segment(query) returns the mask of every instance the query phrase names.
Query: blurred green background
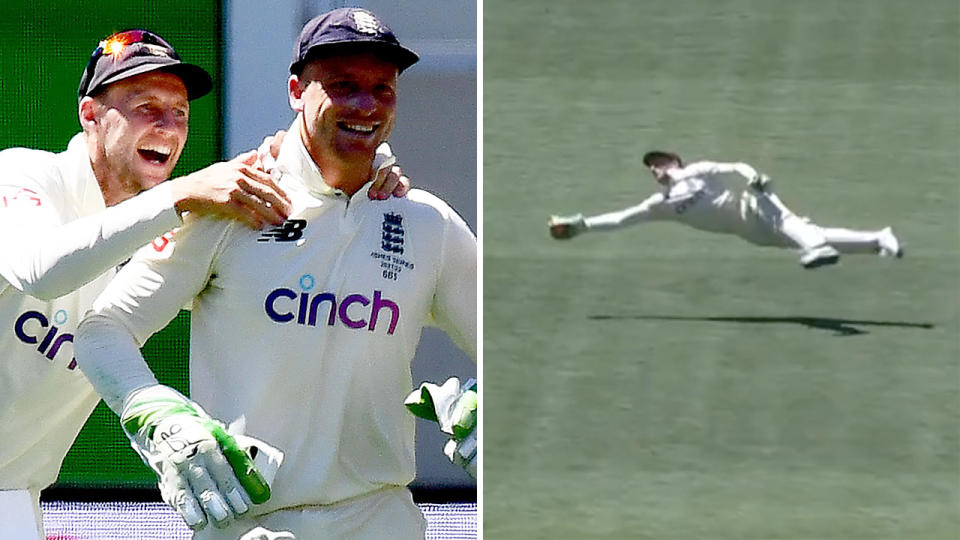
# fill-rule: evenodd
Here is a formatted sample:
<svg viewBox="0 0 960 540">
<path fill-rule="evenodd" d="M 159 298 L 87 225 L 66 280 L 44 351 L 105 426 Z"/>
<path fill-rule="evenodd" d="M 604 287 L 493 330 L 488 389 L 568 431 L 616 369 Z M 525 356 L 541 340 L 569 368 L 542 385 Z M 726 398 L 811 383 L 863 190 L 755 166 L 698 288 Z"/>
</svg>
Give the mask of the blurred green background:
<svg viewBox="0 0 960 540">
<path fill-rule="evenodd" d="M 64 150 L 70 138 L 79 131 L 77 88 L 88 59 L 100 40 L 117 31 L 133 28 L 144 28 L 156 32 L 173 45 L 184 60 L 204 67 L 215 78 L 214 92 L 191 103 L 189 139 L 173 176 L 179 176 L 203 167 L 221 157 L 221 129 L 218 114 L 221 93 L 217 82 L 220 78 L 220 2 L 208 0 L 168 0 L 163 2 L 131 1 L 126 2 L 33 0 L 6 0 L 0 7 L 0 148 L 21 146 L 58 152 Z M 154 476 L 130 448 L 115 415 L 101 402 L 65 460 L 57 487 L 149 487 L 155 484 Z M 167 329 L 153 337 L 144 349 L 149 362 L 162 381 L 186 391 L 188 313 L 184 312 Z"/>
<path fill-rule="evenodd" d="M 633 538 L 668 539 L 955 539 L 960 537 L 960 182 L 960 5 L 954 0 L 811 0 L 485 1 L 484 6 L 483 173 L 484 336 L 483 519 L 484 539 Z M 792 252 L 754 247 L 736 238 L 694 231 L 674 223 L 649 224 L 560 243 L 547 237 L 549 214 L 600 213 L 635 205 L 656 188 L 640 160 L 644 150 L 673 149 L 689 160 L 746 161 L 772 176 L 785 203 L 822 225 L 870 228 L 892 225 L 908 248 L 905 260 L 847 255 L 837 267 L 803 272 Z"/>
</svg>

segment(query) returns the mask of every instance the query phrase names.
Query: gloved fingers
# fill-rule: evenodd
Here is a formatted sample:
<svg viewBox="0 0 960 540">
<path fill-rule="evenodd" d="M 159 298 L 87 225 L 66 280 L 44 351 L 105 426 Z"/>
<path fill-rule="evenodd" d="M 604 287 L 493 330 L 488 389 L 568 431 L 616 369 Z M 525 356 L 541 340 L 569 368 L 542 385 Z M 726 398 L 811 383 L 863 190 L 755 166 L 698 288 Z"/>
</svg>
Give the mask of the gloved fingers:
<svg viewBox="0 0 960 540">
<path fill-rule="evenodd" d="M 474 433 L 462 440 L 449 439 L 445 445 L 443 450 L 445 454 L 451 462 L 463 468 L 474 478 L 476 478 L 478 456 L 476 435 Z"/>
<path fill-rule="evenodd" d="M 158 484 L 163 500 L 175 510 L 192 530 L 201 530 L 207 523 L 206 515 L 202 510 L 199 502 L 194 495 L 185 476 L 180 473 L 177 466 L 169 459 L 163 461 L 161 465 L 162 472 Z"/>
<path fill-rule="evenodd" d="M 241 515 L 249 510 L 252 503 L 249 496 L 243 488 L 237 478 L 232 467 L 217 446 L 205 455 L 206 467 L 218 490 L 225 498 L 234 514 Z"/>
<path fill-rule="evenodd" d="M 212 451 L 217 451 L 216 442 L 211 439 L 198 442 L 192 452 L 186 451 L 177 452 L 171 455 L 169 459 L 180 475 L 185 478 L 193 495 L 198 501 L 203 511 L 216 527 L 221 528 L 226 526 L 231 521 L 232 513 L 223 495 L 219 491 L 215 482 L 206 467 L 208 454 Z"/>
</svg>

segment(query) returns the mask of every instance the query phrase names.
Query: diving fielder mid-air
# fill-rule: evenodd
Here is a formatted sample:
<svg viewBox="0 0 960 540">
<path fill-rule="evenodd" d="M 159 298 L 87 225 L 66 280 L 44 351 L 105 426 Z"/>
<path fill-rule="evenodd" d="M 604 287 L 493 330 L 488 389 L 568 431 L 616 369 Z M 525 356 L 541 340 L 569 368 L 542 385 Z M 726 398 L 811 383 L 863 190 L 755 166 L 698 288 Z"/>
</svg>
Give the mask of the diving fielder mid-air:
<svg viewBox="0 0 960 540">
<path fill-rule="evenodd" d="M 677 221 L 697 229 L 717 233 L 733 234 L 755 245 L 799 249 L 801 266 L 810 269 L 837 263 L 841 254 L 869 253 L 898 258 L 903 257 L 903 249 L 890 227 L 874 231 L 866 231 L 818 226 L 791 211 L 772 191 L 770 178 L 745 163 L 725 163 L 701 161 L 684 166 L 680 156 L 672 152 L 652 151 L 644 155 L 643 161 L 663 190 L 650 196 L 638 205 L 619 211 L 588 217 L 578 214 L 570 216 L 552 216 L 548 223 L 551 235 L 557 239 L 568 239 L 585 232 L 617 229 L 632 224 L 658 220 Z M 724 177 L 734 172 L 747 179 L 746 187 L 729 187 Z"/>
</svg>

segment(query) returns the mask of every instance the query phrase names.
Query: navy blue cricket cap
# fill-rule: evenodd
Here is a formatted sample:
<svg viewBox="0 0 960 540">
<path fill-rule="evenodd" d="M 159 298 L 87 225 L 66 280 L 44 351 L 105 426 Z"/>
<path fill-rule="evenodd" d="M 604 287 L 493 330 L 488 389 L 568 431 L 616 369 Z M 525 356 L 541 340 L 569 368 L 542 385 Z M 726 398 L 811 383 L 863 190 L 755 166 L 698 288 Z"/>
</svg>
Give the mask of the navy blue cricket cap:
<svg viewBox="0 0 960 540">
<path fill-rule="evenodd" d="M 126 78 L 153 71 L 161 71 L 171 73 L 179 77 L 187 88 L 188 99 L 192 100 L 204 96 L 212 90 L 212 79 L 208 72 L 199 66 L 183 62 L 171 45 L 154 33 L 144 30 L 134 29 L 116 33 L 103 40 L 93 52 L 84 71 L 78 90 L 79 99 L 97 94 L 110 84 Z"/>
<path fill-rule="evenodd" d="M 419 55 L 402 46 L 389 27 L 370 11 L 358 8 L 339 8 L 320 15 L 310 20 L 303 28 L 296 42 L 290 67 L 290 73 L 299 75 L 305 63 L 317 58 L 362 52 L 371 52 L 396 65 L 400 73 L 419 60 Z"/>
</svg>

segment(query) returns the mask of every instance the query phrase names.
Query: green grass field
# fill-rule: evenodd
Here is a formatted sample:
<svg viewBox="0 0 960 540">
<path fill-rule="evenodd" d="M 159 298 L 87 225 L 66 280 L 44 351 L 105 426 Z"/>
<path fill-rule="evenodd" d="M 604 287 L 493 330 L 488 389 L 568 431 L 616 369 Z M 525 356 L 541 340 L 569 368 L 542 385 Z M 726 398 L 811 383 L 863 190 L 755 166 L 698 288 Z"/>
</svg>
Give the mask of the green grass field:
<svg viewBox="0 0 960 540">
<path fill-rule="evenodd" d="M 811 0 L 485 1 L 484 6 L 484 172 L 483 176 L 484 336 L 483 526 L 485 539 L 951 539 L 960 537 L 960 13 L 956 0 Z M 545 224 L 550 213 L 598 213 L 634 205 L 655 188 L 639 157 L 650 148 L 674 149 L 689 159 L 743 160 L 770 174 L 785 202 L 822 225 L 874 228 L 890 224 L 908 246 L 903 261 L 848 255 L 838 267 L 803 272 L 793 252 L 753 247 L 736 238 L 702 233 L 668 222 L 558 242 L 549 239 Z"/>
</svg>

